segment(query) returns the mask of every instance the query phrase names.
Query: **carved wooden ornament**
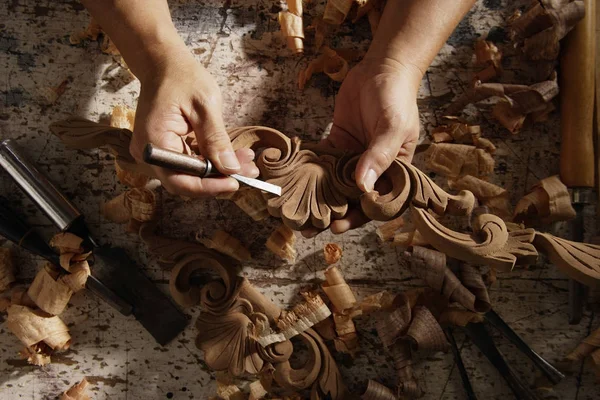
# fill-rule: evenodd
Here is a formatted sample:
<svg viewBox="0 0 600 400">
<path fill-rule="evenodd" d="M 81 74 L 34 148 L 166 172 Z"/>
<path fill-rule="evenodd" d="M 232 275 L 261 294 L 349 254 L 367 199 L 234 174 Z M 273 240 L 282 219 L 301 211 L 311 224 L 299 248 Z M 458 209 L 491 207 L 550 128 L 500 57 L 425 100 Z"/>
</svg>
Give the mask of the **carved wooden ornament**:
<svg viewBox="0 0 600 400">
<path fill-rule="evenodd" d="M 438 221 L 431 213 L 440 215 L 470 216 L 475 204 L 473 192 L 462 190 L 456 195 L 448 194 L 417 168 L 396 159 L 381 178 L 389 183 L 390 189 L 384 193 L 373 191 L 365 194 L 357 187 L 353 175 L 359 155 L 302 141 L 297 138 L 290 138 L 275 129 L 257 126 L 234 128 L 229 133 L 234 149 L 250 148 L 258 152 L 257 163 L 262 179 L 282 187 L 282 195 L 278 197 L 264 192 L 268 211 L 271 215 L 282 219 L 283 223 L 294 231 L 309 228 L 326 229 L 334 219 L 343 217 L 351 206 L 360 208 L 366 216 L 373 220 L 387 221 L 397 217 L 410 207 L 414 216 L 414 222 L 425 242 L 451 257 L 476 265 L 487 265 L 502 271 L 510 270 L 516 265 L 533 264 L 537 258 L 536 248 L 549 253 L 553 262 L 575 279 L 590 285 L 600 283 L 599 256 L 595 246 L 574 243 L 568 247 L 558 248 L 565 240 L 546 234 L 539 234 L 531 229 L 510 232 L 502 219 L 486 211 L 472 220 L 472 233 L 455 232 Z M 77 118 L 52 124 L 51 129 L 68 147 L 82 149 L 106 146 L 115 155 L 121 167 L 152 175 L 152 170 L 146 164 L 135 164 L 128 150 L 132 132 L 126 129 L 118 129 Z M 574 251 L 586 253 L 586 258 L 582 260 L 573 255 Z"/>
</svg>

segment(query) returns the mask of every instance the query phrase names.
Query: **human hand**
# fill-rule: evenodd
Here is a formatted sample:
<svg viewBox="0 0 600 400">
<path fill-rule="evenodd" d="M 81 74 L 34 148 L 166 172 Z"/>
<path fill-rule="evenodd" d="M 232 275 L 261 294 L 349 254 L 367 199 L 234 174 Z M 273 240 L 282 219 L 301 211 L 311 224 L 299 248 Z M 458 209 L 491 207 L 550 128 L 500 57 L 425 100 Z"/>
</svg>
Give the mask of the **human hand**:
<svg viewBox="0 0 600 400">
<path fill-rule="evenodd" d="M 217 84 L 208 71 L 198 63 L 184 46 L 168 54 L 147 73 L 141 74 L 141 90 L 136 113 L 134 132 L 130 147 L 131 154 L 139 162 L 143 162 L 142 157 L 144 147 L 148 143 L 175 151 L 190 153 L 190 149 L 183 137 L 194 131 L 201 154 L 209 159 L 222 174 L 239 173 L 248 177 L 258 177 L 259 171 L 253 162 L 254 152 L 249 149 L 242 149 L 234 152 L 222 118 L 222 97 Z M 152 166 L 167 191 L 188 197 L 214 196 L 222 193 L 236 191 L 239 187 L 238 181 L 230 177 L 199 178 Z"/>
<path fill-rule="evenodd" d="M 366 58 L 349 72 L 342 85 L 336 99 L 332 129 L 329 135 L 323 142 L 334 147 L 363 153 L 356 166 L 355 179 L 358 186 L 362 191 L 367 192 L 374 190 L 377 180 L 397 157 L 407 162 L 412 160 L 419 135 L 419 117 L 416 99 L 422 73 L 416 67 L 404 65 L 390 59 L 382 59 Z M 330 228 L 333 233 L 339 234 L 362 225 L 369 220 L 360 210 L 350 209 L 344 218 L 332 222 Z M 308 230 L 303 232 L 304 237 L 311 237 L 317 234 L 317 230 Z"/>
</svg>

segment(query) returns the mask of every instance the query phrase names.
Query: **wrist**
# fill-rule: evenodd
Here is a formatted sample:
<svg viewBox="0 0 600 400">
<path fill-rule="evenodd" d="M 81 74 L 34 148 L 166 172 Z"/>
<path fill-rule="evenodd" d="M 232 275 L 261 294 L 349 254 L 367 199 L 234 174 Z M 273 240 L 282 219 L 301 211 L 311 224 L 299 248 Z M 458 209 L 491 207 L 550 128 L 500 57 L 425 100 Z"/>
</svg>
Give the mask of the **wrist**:
<svg viewBox="0 0 600 400">
<path fill-rule="evenodd" d="M 373 76 L 381 74 L 391 74 L 396 76 L 403 81 L 403 84 L 408 91 L 416 97 L 418 91 L 424 74 L 423 73 L 420 68 L 411 63 L 401 61 L 394 57 L 382 56 L 376 56 L 372 54 L 367 54 L 363 60 L 362 63 L 366 64 L 370 75 Z"/>
</svg>

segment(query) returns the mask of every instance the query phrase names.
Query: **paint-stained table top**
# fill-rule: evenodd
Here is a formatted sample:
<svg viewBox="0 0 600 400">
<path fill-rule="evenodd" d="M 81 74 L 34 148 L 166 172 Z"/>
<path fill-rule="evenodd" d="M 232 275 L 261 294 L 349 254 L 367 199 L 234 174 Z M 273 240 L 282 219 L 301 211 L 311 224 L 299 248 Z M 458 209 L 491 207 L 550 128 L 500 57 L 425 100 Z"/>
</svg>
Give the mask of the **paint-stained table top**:
<svg viewBox="0 0 600 400">
<path fill-rule="evenodd" d="M 100 204 L 125 190 L 116 180 L 112 158 L 102 151 L 69 151 L 49 132 L 48 124 L 72 114 L 106 122 L 113 106 L 123 104 L 134 108 L 140 87 L 110 56 L 102 53 L 96 41 L 71 46 L 68 36 L 86 26 L 90 17 L 78 1 L 5 0 L 0 5 L 0 130 L 3 138 L 14 138 L 27 147 L 28 154 L 84 213 L 93 232 L 102 242 L 117 242 L 128 250 L 166 292 L 168 276 L 135 236 L 100 217 Z M 85 292 L 77 293 L 62 316 L 71 329 L 74 345 L 45 368 L 30 367 L 16 355 L 22 345 L 0 324 L 0 399 L 51 399 L 85 376 L 89 379 L 94 399 L 204 399 L 215 393 L 215 380 L 194 343 L 196 332 L 193 322 L 179 338 L 162 349 L 133 319 L 123 317 Z M 300 60 L 289 56 L 280 35 L 272 2 L 259 0 L 237 1 L 182 1 L 169 3 L 178 30 L 196 57 L 215 76 L 223 92 L 225 121 L 228 126 L 265 125 L 305 139 L 319 139 L 331 119 L 338 85 L 323 75 L 314 75 L 303 92 L 297 89 L 296 74 L 310 59 L 310 55 Z M 160 190 L 162 210 L 160 225 L 164 234 L 190 240 L 197 234 L 209 236 L 219 227 L 233 233 L 252 250 L 254 259 L 242 272 L 271 299 L 283 307 L 293 305 L 301 288 L 313 287 L 323 280 L 322 246 L 331 241 L 343 247 L 343 272 L 359 298 L 385 289 L 396 292 L 422 284 L 407 271 L 401 250 L 377 243 L 374 223 L 337 237 L 327 232 L 309 240 L 298 237 L 298 261 L 293 265 L 285 265 L 264 249 L 264 242 L 278 222 L 255 223 L 231 202 L 214 200 L 185 201 Z M 580 325 L 567 325 L 567 279 L 555 267 L 541 264 L 500 274 L 490 293 L 494 307 L 537 352 L 553 361 L 565 354 L 598 325 L 587 310 Z M 423 79 L 418 99 L 421 115 L 421 140 L 441 120 L 444 105 L 465 90 L 475 70 L 471 64 L 473 40 L 491 31 L 491 39 L 502 40 L 504 22 L 517 2 L 505 0 L 479 0 L 448 41 Z M 513 204 L 539 179 L 558 173 L 559 148 L 558 115 L 512 136 L 490 118 L 489 110 L 470 109 L 469 115 L 498 147 L 493 182 L 509 189 Z M 357 320 L 362 351 L 354 360 L 345 355 L 335 355 L 346 382 L 352 389 L 372 377 L 393 388 L 395 381 L 393 367 L 378 339 L 371 320 Z M 465 399 L 451 352 L 423 357 L 414 369 L 428 399 Z M 476 393 L 482 399 L 506 399 L 512 396 L 504 381 L 469 340 L 459 333 L 457 338 Z M 580 374 L 568 377 L 546 395 L 566 399 L 598 399 L 600 394 L 593 372 L 587 365 Z M 0 172 L 0 192 L 31 217 L 30 221 L 48 235 L 53 233 L 51 225 L 5 175 Z M 366 19 L 356 25 L 345 24 L 331 42 L 336 47 L 367 48 L 371 37 Z M 537 377 L 531 362 L 495 332 L 498 346 L 520 376 L 531 385 Z M 43 261 L 17 249 L 19 283 L 29 284 Z M 58 85 L 68 78 L 68 88 L 55 104 L 47 105 L 47 89 Z M 307 5 L 307 15 L 317 15 L 324 6 L 323 0 Z M 511 60 L 506 60 L 507 76 L 520 77 Z M 193 321 L 199 309 L 185 310 Z M 422 157 L 416 157 L 416 165 L 423 166 Z M 564 233 L 564 225 L 552 227 Z"/>
</svg>

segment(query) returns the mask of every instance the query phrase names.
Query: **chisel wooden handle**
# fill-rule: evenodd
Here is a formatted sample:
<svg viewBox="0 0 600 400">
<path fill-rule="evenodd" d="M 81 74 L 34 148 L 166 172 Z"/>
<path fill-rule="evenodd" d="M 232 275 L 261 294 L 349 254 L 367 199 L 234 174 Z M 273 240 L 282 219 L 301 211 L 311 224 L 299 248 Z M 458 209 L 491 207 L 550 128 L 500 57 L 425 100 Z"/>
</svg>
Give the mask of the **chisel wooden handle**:
<svg viewBox="0 0 600 400">
<path fill-rule="evenodd" d="M 593 136 L 593 126 L 595 75 L 595 0 L 585 0 L 585 16 L 566 37 L 561 44 L 560 68 L 561 130 L 560 175 L 562 182 L 569 187 L 595 187 L 595 162 Z"/>
</svg>

